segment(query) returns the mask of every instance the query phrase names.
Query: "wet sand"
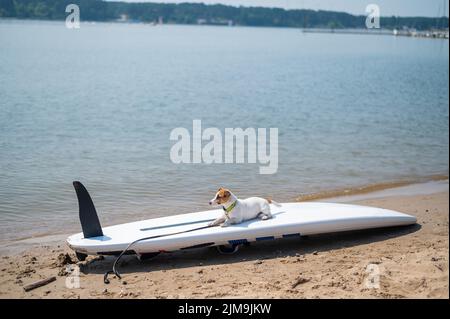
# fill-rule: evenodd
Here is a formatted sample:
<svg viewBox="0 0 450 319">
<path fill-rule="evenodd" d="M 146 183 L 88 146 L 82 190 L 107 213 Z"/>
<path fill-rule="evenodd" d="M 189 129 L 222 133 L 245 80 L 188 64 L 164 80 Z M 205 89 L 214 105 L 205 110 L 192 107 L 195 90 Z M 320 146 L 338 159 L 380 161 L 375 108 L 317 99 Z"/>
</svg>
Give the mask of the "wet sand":
<svg viewBox="0 0 450 319">
<path fill-rule="evenodd" d="M 123 276 L 122 280 L 110 276 L 111 284 L 103 284 L 103 273 L 111 268 L 114 258 L 89 257 L 86 261 L 77 263 L 74 254 L 63 244 L 42 244 L 16 255 L 2 256 L 0 262 L 0 298 L 234 298 L 238 297 L 247 298 L 449 298 L 449 272 L 448 257 L 449 249 L 448 226 L 449 213 L 448 190 L 430 194 L 399 195 L 350 201 L 354 203 L 396 210 L 416 216 L 419 222 L 412 226 L 313 236 L 302 239 L 286 239 L 243 247 L 236 255 L 219 255 L 214 248 L 209 248 L 165 254 L 141 263 L 133 256 L 125 257 L 119 268 Z M 27 284 L 55 275 L 56 281 L 26 293 L 23 288 Z M 67 263 L 80 269 L 79 288 L 67 288 L 76 286 L 76 281 L 71 281 L 73 274 L 67 273 Z"/>
</svg>

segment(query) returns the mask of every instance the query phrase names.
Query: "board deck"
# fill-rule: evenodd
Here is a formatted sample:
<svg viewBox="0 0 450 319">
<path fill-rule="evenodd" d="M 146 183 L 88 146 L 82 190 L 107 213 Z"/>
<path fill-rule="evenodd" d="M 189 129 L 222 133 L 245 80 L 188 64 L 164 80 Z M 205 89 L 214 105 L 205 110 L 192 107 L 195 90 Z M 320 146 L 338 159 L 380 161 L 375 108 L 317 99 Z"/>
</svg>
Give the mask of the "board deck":
<svg viewBox="0 0 450 319">
<path fill-rule="evenodd" d="M 212 227 L 181 234 L 140 241 L 133 245 L 130 249 L 139 254 L 229 244 L 241 244 L 247 242 L 269 240 L 286 237 L 296 237 L 308 235 L 375 228 L 408 225 L 416 223 L 416 217 L 387 209 L 355 205 L 312 202 L 305 203 L 282 203 L 280 208 L 271 204 L 273 218 L 265 221 L 256 219 L 227 227 Z M 79 253 L 104 255 L 119 253 L 135 240 L 146 237 L 168 234 L 184 231 L 204 226 L 222 214 L 222 209 L 157 218 L 118 225 L 103 228 L 103 236 L 87 238 L 81 233 L 70 236 L 67 240 L 68 246 Z"/>
</svg>

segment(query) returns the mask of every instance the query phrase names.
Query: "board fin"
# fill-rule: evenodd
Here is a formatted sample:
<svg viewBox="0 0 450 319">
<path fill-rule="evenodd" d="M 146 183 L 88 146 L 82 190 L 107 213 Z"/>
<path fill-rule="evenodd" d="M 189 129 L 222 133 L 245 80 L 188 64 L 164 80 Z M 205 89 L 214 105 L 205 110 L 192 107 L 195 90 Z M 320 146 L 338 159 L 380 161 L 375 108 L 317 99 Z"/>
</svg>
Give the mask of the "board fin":
<svg viewBox="0 0 450 319">
<path fill-rule="evenodd" d="M 95 207 L 91 198 L 88 192 L 81 182 L 77 181 L 74 181 L 73 184 L 77 195 L 79 207 L 79 216 L 84 238 L 89 238 L 94 237 L 103 236 L 102 230 L 97 214 Z"/>
</svg>

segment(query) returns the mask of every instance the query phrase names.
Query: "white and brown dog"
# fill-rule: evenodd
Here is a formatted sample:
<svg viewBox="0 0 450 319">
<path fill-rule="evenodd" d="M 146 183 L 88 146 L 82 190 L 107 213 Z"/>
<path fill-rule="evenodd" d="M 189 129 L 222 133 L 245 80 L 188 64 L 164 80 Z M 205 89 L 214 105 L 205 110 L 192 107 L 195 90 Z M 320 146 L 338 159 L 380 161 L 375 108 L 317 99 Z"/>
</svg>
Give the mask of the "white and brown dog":
<svg viewBox="0 0 450 319">
<path fill-rule="evenodd" d="M 282 207 L 279 203 L 271 200 L 257 197 L 251 197 L 243 200 L 239 199 L 230 191 L 228 189 L 220 188 L 215 195 L 213 199 L 210 200 L 209 205 L 218 205 L 222 206 L 224 212 L 222 216 L 211 222 L 208 226 L 216 226 L 221 224 L 222 227 L 226 227 L 232 224 L 238 224 L 244 221 L 256 218 L 258 218 L 265 220 L 272 218 L 270 206 L 269 204 L 274 204 L 275 206 Z"/>
</svg>

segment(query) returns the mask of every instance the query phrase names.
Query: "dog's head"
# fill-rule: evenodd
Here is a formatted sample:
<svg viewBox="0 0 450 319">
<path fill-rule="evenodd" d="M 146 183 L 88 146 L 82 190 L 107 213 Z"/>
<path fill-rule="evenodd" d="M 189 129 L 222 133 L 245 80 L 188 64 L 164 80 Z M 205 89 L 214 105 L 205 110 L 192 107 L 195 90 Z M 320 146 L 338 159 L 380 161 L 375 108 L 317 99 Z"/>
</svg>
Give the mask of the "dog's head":
<svg viewBox="0 0 450 319">
<path fill-rule="evenodd" d="M 209 202 L 210 205 L 221 205 L 229 201 L 232 195 L 232 194 L 229 190 L 224 188 L 220 188 L 216 193 L 213 199 L 212 198 Z"/>
</svg>

